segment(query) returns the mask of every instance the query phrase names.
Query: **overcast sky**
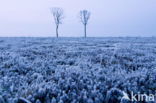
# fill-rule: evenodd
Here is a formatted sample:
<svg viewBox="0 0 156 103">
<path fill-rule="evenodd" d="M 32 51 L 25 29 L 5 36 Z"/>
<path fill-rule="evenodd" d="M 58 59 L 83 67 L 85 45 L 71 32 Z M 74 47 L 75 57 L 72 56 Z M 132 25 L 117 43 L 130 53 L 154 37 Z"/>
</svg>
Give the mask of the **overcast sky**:
<svg viewBox="0 0 156 103">
<path fill-rule="evenodd" d="M 79 21 L 78 14 L 81 9 L 87 9 L 92 12 L 91 18 L 88 25 L 88 36 L 156 36 L 156 0 L 1 0 L 0 5 L 0 36 L 55 36 L 55 26 L 52 15 L 51 16 L 50 9 L 52 7 L 60 7 L 64 9 L 65 14 L 65 18 L 63 23 L 60 27 L 60 36 L 83 36 L 83 25 Z"/>
</svg>

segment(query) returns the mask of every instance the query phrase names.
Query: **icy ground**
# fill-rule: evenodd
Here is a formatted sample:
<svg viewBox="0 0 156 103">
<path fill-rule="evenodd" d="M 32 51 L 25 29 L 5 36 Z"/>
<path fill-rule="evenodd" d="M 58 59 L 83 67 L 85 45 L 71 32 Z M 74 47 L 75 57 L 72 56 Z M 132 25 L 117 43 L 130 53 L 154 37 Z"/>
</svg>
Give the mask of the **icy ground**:
<svg viewBox="0 0 156 103">
<path fill-rule="evenodd" d="M 123 91 L 128 94 L 132 91 L 135 93 L 155 93 L 156 87 L 156 38 L 130 38 L 88 38 L 87 39 L 81 38 L 15 38 L 0 38 L 0 103 L 129 103 L 129 101 L 122 101 L 121 98 L 123 95 Z"/>
</svg>

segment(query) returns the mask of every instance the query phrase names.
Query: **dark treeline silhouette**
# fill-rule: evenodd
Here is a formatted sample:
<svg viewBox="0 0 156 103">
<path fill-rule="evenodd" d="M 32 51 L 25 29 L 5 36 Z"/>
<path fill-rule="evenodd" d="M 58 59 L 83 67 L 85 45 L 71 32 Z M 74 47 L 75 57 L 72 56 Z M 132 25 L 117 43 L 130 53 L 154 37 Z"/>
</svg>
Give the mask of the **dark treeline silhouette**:
<svg viewBox="0 0 156 103">
<path fill-rule="evenodd" d="M 56 27 L 56 35 L 57 39 L 59 36 L 59 32 L 58 31 L 60 23 L 61 25 L 64 18 L 64 12 L 62 8 L 58 8 L 54 7 L 56 8 L 51 8 L 51 12 L 54 18 L 55 23 Z M 79 14 L 80 20 L 81 22 L 84 26 L 84 36 L 86 39 L 87 35 L 87 25 L 90 18 L 91 13 L 87 10 L 81 10 Z"/>
</svg>

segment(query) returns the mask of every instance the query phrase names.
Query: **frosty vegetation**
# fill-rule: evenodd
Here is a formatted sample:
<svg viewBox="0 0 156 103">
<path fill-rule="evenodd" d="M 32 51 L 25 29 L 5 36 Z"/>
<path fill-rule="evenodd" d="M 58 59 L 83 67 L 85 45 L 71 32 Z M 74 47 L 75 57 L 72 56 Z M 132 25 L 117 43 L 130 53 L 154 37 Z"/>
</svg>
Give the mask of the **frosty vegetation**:
<svg viewBox="0 0 156 103">
<path fill-rule="evenodd" d="M 0 103 L 131 103 L 127 101 L 120 101 L 123 94 L 121 91 L 123 91 L 129 94 L 132 90 L 135 93 L 155 93 L 156 87 L 156 38 L 88 38 L 85 39 L 81 38 L 58 38 L 60 39 L 52 38 L 0 38 Z"/>
</svg>

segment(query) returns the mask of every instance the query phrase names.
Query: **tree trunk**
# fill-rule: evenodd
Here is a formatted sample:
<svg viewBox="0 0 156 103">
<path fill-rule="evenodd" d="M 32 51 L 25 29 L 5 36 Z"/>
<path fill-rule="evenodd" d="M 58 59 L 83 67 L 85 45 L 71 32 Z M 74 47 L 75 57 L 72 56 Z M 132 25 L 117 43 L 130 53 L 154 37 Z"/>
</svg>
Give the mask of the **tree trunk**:
<svg viewBox="0 0 156 103">
<path fill-rule="evenodd" d="M 56 36 L 58 39 L 58 24 L 56 27 Z"/>
<path fill-rule="evenodd" d="M 87 37 L 86 26 L 85 24 L 84 26 L 84 37 L 86 38 Z"/>
</svg>

